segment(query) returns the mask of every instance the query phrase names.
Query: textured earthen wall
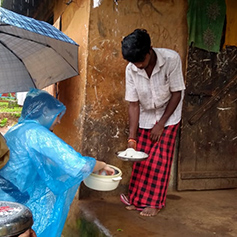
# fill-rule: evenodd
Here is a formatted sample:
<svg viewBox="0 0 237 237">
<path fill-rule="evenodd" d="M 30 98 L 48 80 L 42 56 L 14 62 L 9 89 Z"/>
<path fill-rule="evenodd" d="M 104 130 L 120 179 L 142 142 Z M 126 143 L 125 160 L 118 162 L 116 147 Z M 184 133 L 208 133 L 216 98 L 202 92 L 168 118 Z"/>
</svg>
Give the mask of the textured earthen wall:
<svg viewBox="0 0 237 237">
<path fill-rule="evenodd" d="M 126 149 L 126 143 L 128 126 L 127 119 L 127 104 L 124 100 L 124 84 L 125 80 L 124 75 L 127 62 L 124 61 L 121 54 L 121 39 L 136 28 L 143 28 L 147 29 L 152 39 L 152 45 L 155 47 L 164 47 L 173 49 L 180 53 L 185 69 L 186 52 L 187 48 L 186 1 L 171 0 L 143 1 L 145 0 L 121 1 L 103 0 L 99 6 L 95 8 L 91 7 L 90 16 L 88 46 L 87 80 L 86 87 L 86 117 L 84 125 L 83 142 L 83 153 L 88 154 L 120 168 L 123 172 L 123 180 L 121 181 L 118 189 L 105 195 L 112 195 L 127 189 L 127 185 L 129 181 L 132 163 L 121 161 L 115 156 L 115 151 Z M 85 195 L 103 195 L 105 194 L 94 192 L 82 187 L 81 192 L 90 192 Z"/>
<path fill-rule="evenodd" d="M 87 79 L 87 70 L 86 70 L 88 51 L 88 33 L 89 23 L 90 1 L 86 0 L 68 1 L 63 1 L 59 0 L 61 1 L 56 1 L 54 16 L 55 21 L 61 18 L 61 30 L 76 42 L 79 44 L 79 49 L 78 53 L 79 61 L 79 71 L 80 75 L 70 79 L 64 81 L 59 83 L 59 99 L 65 104 L 67 109 L 66 113 L 62 119 L 61 126 L 56 127 L 55 132 L 78 151 L 81 151 L 81 142 L 82 136 L 84 115 L 85 97 L 85 87 Z M 66 4 L 66 2 L 70 2 L 70 4 Z"/>
<path fill-rule="evenodd" d="M 61 21 L 62 31 L 72 38 L 80 45 L 79 52 L 79 60 L 80 76 L 64 81 L 59 84 L 59 99 L 64 102 L 67 108 L 67 112 L 62 120 L 62 125 L 56 128 L 56 133 L 76 149 L 84 155 L 92 156 L 98 159 L 119 167 L 123 173 L 123 179 L 120 183 L 119 188 L 112 192 L 107 193 L 92 191 L 81 185 L 81 192 L 82 196 L 105 195 L 113 195 L 127 190 L 132 164 L 128 162 L 121 161 L 115 155 L 115 151 L 126 149 L 126 142 L 128 131 L 128 125 L 127 104 L 124 100 L 125 70 L 127 63 L 122 57 L 121 52 L 121 42 L 122 38 L 137 28 L 144 28 L 148 30 L 154 47 L 164 47 L 173 49 L 180 53 L 185 70 L 185 65 L 187 45 L 187 26 L 186 22 L 187 0 L 136 0 L 130 1 L 120 0 L 116 1 L 112 0 L 102 0 L 97 8 L 93 6 L 96 1 L 78 0 L 68 1 L 68 5 L 63 1 L 56 1 L 54 15 L 56 21 L 61 15 Z"/>
</svg>

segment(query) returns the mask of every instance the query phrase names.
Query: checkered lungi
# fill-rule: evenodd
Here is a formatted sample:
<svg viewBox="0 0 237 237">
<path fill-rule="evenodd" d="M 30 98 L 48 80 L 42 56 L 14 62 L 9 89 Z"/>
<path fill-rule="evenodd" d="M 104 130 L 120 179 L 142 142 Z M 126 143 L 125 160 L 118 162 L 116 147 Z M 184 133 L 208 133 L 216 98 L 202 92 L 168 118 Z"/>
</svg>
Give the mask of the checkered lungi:
<svg viewBox="0 0 237 237">
<path fill-rule="evenodd" d="M 130 205 L 133 205 L 138 208 L 150 207 L 155 208 L 161 209 L 165 205 L 167 189 L 169 180 L 174 151 L 175 145 L 175 140 L 177 132 L 179 126 L 179 122 L 178 124 L 165 127 L 159 141 L 154 143 L 149 139 L 150 135 L 151 129 L 143 129 L 139 128 L 138 135 L 137 146 L 137 150 L 142 151 L 150 155 L 146 160 L 138 162 L 134 162 L 132 174 L 130 179 L 129 190 L 129 196 L 128 196 Z"/>
</svg>

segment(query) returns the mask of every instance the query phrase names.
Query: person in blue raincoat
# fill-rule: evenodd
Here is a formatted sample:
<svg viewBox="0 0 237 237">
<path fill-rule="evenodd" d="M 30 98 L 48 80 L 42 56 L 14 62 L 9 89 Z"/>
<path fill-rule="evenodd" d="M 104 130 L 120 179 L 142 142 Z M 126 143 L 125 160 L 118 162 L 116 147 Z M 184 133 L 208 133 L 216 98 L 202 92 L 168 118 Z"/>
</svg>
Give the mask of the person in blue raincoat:
<svg viewBox="0 0 237 237">
<path fill-rule="evenodd" d="M 31 209 L 34 221 L 33 227 L 38 237 L 60 237 L 62 232 L 71 203 L 82 180 L 89 176 L 93 171 L 103 170 L 112 175 L 114 170 L 105 163 L 90 157 L 83 156 L 58 137 L 52 131 L 53 127 L 58 123 L 65 112 L 66 108 L 62 103 L 45 91 L 33 89 L 28 92 L 25 100 L 20 118 L 17 124 L 10 129 L 5 135 L 6 140 L 10 151 L 10 158 L 8 162 L 0 171 L 0 178 L 4 181 L 0 190 L 0 200 L 11 201 L 17 202 L 25 205 Z"/>
</svg>

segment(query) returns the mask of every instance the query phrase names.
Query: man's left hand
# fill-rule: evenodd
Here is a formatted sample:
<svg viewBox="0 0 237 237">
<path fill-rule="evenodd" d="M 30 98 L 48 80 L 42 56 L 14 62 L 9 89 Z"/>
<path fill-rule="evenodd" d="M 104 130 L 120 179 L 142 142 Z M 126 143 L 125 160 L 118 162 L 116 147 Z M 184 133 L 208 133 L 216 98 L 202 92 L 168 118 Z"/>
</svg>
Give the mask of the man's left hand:
<svg viewBox="0 0 237 237">
<path fill-rule="evenodd" d="M 154 126 L 151 131 L 150 138 L 152 142 L 158 142 L 161 135 L 163 131 L 164 127 L 165 126 L 161 125 L 158 121 Z"/>
</svg>

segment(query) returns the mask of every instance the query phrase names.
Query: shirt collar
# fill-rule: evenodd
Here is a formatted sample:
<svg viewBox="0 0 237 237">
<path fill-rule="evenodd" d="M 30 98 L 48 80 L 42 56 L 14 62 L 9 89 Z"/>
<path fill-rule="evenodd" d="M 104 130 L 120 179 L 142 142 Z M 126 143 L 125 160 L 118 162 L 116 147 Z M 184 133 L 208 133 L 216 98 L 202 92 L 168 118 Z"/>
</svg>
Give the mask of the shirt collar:
<svg viewBox="0 0 237 237">
<path fill-rule="evenodd" d="M 159 51 L 159 49 L 157 48 L 153 48 L 153 49 L 157 56 L 157 60 L 158 62 L 155 66 L 153 70 L 153 71 L 152 75 L 153 74 L 160 71 L 160 68 L 164 65 L 166 61 L 165 59 Z"/>
<path fill-rule="evenodd" d="M 160 69 L 165 63 L 165 59 L 159 51 L 159 49 L 157 48 L 152 48 L 156 54 L 157 55 L 157 59 L 158 63 L 157 62 L 154 68 L 153 71 L 152 75 L 153 74 L 157 72 L 161 70 Z M 144 73 L 146 74 L 144 69 L 141 69 L 143 70 L 137 68 L 133 63 L 131 63 L 132 65 L 132 70 L 140 74 L 144 75 Z"/>
</svg>

